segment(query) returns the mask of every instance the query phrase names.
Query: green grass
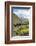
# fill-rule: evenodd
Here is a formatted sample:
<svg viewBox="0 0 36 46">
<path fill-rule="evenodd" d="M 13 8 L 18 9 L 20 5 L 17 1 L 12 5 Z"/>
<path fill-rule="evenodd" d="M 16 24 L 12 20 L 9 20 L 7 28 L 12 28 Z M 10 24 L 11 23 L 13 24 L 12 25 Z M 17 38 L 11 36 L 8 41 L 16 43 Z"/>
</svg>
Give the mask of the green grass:
<svg viewBox="0 0 36 46">
<path fill-rule="evenodd" d="M 29 27 L 26 26 L 28 25 L 21 25 L 19 29 L 19 27 L 14 29 L 17 31 L 14 31 L 16 35 L 20 35 L 23 34 L 21 35 L 25 34 L 29 34 Z"/>
</svg>

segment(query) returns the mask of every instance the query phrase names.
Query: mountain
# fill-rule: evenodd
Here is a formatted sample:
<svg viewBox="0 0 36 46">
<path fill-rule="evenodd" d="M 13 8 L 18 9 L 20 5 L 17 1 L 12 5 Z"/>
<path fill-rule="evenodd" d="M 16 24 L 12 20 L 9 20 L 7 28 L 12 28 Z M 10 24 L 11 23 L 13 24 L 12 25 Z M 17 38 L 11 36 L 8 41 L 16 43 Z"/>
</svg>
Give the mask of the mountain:
<svg viewBox="0 0 36 46">
<path fill-rule="evenodd" d="M 13 14 L 13 24 L 17 25 L 15 24 L 19 23 L 17 24 L 21 23 L 21 22 L 19 18 L 16 14 Z"/>
<path fill-rule="evenodd" d="M 15 25 L 20 23 L 21 25 L 21 23 L 24 24 L 28 24 L 29 22 L 30 21 L 26 18 L 21 18 L 19 17 L 15 14 L 13 14 L 13 24 L 15 24 Z"/>
<path fill-rule="evenodd" d="M 13 36 L 17 36 L 16 35 L 17 32 L 19 35 L 19 31 L 21 34 L 23 31 L 27 32 L 27 29 L 29 25 L 29 22 L 27 18 L 22 19 L 22 18 L 19 17 L 15 14 L 11 15 L 13 16 L 13 33 L 12 31 Z M 22 32 L 21 33 L 21 31 L 22 31 Z"/>
</svg>

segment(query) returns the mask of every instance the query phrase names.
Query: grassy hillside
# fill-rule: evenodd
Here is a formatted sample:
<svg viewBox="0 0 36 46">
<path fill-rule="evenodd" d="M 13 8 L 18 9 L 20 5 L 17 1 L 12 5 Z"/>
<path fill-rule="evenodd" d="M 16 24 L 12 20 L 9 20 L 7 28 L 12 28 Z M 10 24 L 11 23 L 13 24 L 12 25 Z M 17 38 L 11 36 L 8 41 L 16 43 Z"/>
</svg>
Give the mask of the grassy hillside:
<svg viewBox="0 0 36 46">
<path fill-rule="evenodd" d="M 13 14 L 13 36 L 20 35 L 18 36 L 27 35 L 28 37 L 29 33 L 29 22 L 27 18 L 25 18 L 22 20 L 15 14 Z"/>
<path fill-rule="evenodd" d="M 15 24 L 19 23 L 17 24 L 21 23 L 21 22 L 18 16 L 14 14 L 13 15 L 13 24 L 17 25 Z"/>
</svg>

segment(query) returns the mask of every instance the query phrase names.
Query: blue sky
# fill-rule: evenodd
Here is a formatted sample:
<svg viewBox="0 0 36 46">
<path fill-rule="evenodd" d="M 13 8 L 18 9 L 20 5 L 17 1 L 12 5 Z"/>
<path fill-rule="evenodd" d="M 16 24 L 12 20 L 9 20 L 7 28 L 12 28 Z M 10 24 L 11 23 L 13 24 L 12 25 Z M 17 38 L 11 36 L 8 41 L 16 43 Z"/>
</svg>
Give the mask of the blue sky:
<svg viewBox="0 0 36 46">
<path fill-rule="evenodd" d="M 27 7 L 13 7 L 13 13 L 17 15 L 18 17 L 29 18 L 31 15 L 31 8 Z"/>
</svg>

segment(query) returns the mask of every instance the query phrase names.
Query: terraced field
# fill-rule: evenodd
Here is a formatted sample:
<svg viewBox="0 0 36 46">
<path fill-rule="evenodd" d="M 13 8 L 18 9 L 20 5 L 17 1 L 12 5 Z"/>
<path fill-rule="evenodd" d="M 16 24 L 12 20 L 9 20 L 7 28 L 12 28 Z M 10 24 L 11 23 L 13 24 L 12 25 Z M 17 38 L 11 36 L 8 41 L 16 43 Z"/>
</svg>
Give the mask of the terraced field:
<svg viewBox="0 0 36 46">
<path fill-rule="evenodd" d="M 14 35 L 16 36 L 17 35 L 21 36 L 25 35 L 25 36 L 29 35 L 29 29 L 27 25 L 22 25 L 19 27 L 14 27 Z"/>
</svg>

